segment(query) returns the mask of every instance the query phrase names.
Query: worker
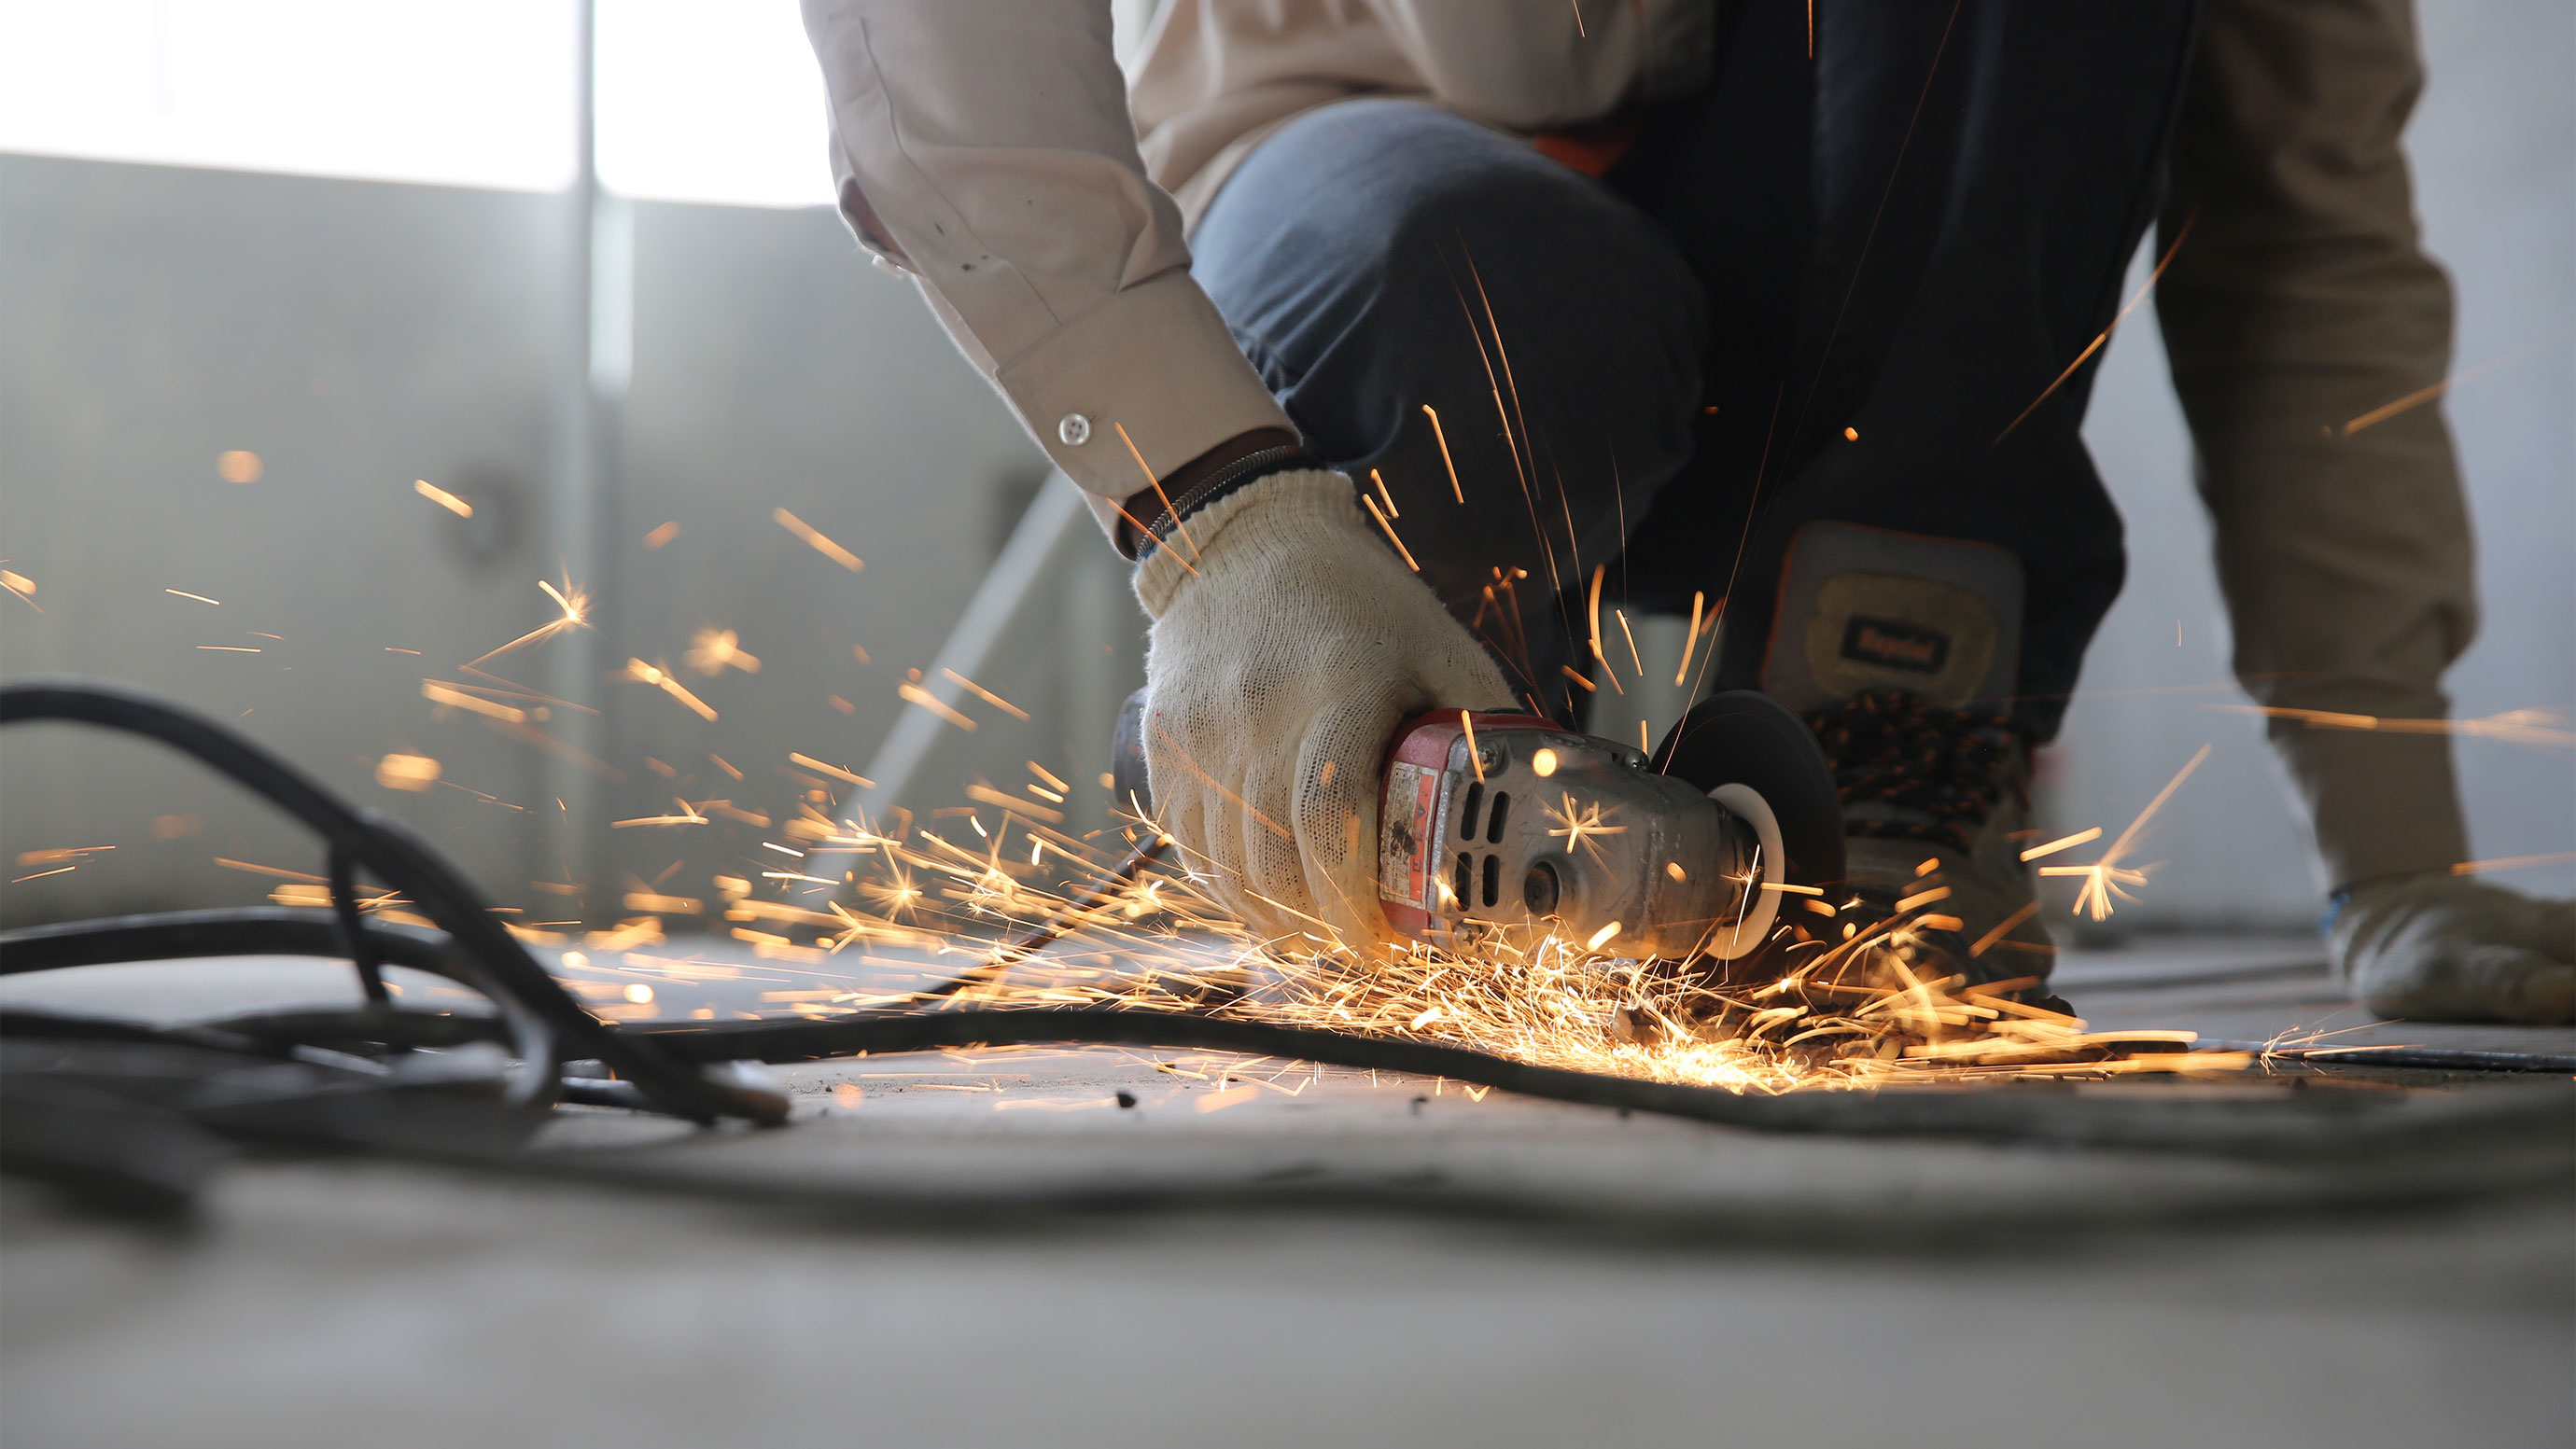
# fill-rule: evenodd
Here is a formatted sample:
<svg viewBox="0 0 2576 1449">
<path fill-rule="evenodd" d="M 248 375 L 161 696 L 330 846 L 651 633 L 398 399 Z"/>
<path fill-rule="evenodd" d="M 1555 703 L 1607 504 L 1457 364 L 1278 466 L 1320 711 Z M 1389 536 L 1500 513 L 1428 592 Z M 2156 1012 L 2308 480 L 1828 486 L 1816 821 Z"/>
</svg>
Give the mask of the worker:
<svg viewBox="0 0 2576 1449">
<path fill-rule="evenodd" d="M 2343 425 L 2439 381 L 2449 364 L 2450 289 L 2418 244 L 2399 134 L 2422 79 L 2409 0 L 1951 0 L 1474 0 L 1167 0 L 1124 77 L 1105 0 L 803 0 L 828 90 L 839 210 L 878 264 L 905 272 L 1131 559 L 1150 628 L 1145 742 L 1157 812 L 1219 900 L 1283 944 L 1368 945 L 1386 934 L 1375 881 L 1377 766 L 1399 720 L 1433 708 L 1519 709 L 1571 720 L 1580 695 L 1616 682 L 1599 609 L 1704 610 L 1715 685 L 1761 688 L 1806 716 L 1835 765 L 1850 833 L 1850 891 L 1883 911 L 1932 871 L 1951 889 L 1930 947 L 1973 980 L 2044 977 L 2051 957 L 2026 864 L 2031 751 L 2052 738 L 2125 567 L 2119 521 L 2077 432 L 2128 259 L 2151 224 L 2168 261 L 2158 302 L 2236 636 L 2236 666 L 2307 805 L 2322 865 L 2332 961 L 2373 1010 L 2423 1018 L 2565 1021 L 2576 1015 L 2576 913 L 2452 872 L 2469 854 L 2444 735 L 2310 728 L 2299 711 L 2436 720 L 2475 615 L 2466 514 L 2439 406 Z"/>
</svg>

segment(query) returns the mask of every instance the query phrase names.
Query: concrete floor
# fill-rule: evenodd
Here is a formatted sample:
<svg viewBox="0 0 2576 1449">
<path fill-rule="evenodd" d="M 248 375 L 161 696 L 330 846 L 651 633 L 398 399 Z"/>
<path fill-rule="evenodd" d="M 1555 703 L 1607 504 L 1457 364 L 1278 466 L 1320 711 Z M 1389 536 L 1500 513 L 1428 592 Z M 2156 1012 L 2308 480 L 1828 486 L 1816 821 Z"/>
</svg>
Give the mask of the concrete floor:
<svg viewBox="0 0 2576 1449">
<path fill-rule="evenodd" d="M 739 1203 L 368 1164 L 258 1164 L 224 1177 L 196 1234 L 172 1239 L 75 1218 L 15 1186 L 0 1195 L 0 1445 L 542 1443 L 1290 1444 L 1691 1443 L 2549 1445 L 2576 1443 L 2576 1217 L 2563 1190 L 2398 1213 L 2335 1212 L 2290 1165 L 1943 1142 L 1790 1138 L 1459 1091 L 1457 1085 L 1172 1052 L 927 1053 L 788 1068 L 801 1120 L 787 1131 L 697 1133 L 606 1111 L 567 1111 L 545 1141 L 552 1160 L 621 1161 L 738 1193 Z M 2183 1026 L 2237 1040 L 2359 1025 L 2305 943 L 2198 941 L 2068 957 L 2061 988 L 2099 1026 Z M 193 1014 L 316 989 L 302 964 L 260 963 L 217 980 L 204 966 L 116 968 L 8 983 L 4 998 Z M 938 1205 L 1104 1181 L 1144 1200 L 1202 1187 L 1224 1210 L 1147 1210 L 1095 1193 L 1079 1210 L 944 1216 Z M 2352 1038 L 2568 1052 L 2576 1031 L 2393 1025 Z M 928 1192 L 928 1209 L 847 1213 L 776 1205 L 846 1193 Z"/>
</svg>

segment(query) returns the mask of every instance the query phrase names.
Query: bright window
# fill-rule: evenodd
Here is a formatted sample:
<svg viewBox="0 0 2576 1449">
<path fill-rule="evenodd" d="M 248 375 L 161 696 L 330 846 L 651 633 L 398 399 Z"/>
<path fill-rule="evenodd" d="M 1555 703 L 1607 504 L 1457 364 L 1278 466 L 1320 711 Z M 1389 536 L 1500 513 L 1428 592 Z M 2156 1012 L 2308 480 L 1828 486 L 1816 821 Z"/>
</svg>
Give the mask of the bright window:
<svg viewBox="0 0 2576 1449">
<path fill-rule="evenodd" d="M 570 0 L 438 0 L 435 4 L 366 0 L 0 0 L 0 150 L 104 159 L 530 190 L 560 189 L 573 178 L 574 7 Z"/>
<path fill-rule="evenodd" d="M 828 205 L 832 198 L 825 91 L 795 0 L 601 0 L 598 15 L 598 166 L 605 187 L 634 197 L 769 206 Z"/>
<path fill-rule="evenodd" d="M 567 186 L 573 177 L 575 0 L 0 0 L 0 150 L 112 160 L 543 191 Z M 633 197 L 772 206 L 830 203 L 823 88 L 794 0 L 598 0 L 597 152 L 603 184 Z"/>
</svg>

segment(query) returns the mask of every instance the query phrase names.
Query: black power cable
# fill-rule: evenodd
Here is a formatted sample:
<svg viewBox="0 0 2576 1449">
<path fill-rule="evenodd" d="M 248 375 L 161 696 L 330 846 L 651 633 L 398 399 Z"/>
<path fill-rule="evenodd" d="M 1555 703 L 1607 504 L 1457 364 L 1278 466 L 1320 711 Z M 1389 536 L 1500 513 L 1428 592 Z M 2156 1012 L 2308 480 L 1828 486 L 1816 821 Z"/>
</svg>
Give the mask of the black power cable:
<svg viewBox="0 0 2576 1449">
<path fill-rule="evenodd" d="M 2266 1104 L 2100 1096 L 2057 1090 L 1919 1089 L 1762 1095 L 1549 1068 L 1459 1047 L 1179 1012 L 1125 1008 L 948 1009 L 863 1013 L 846 1019 L 613 1027 L 592 1016 L 494 920 L 470 884 L 394 820 L 343 805 L 290 767 L 220 727 L 164 702 L 112 686 L 54 682 L 0 687 L 0 721 L 70 719 L 130 730 L 171 743 L 281 806 L 323 835 L 333 850 L 334 909 L 198 911 L 79 922 L 0 934 L 0 975 L 117 961 L 253 954 L 314 955 L 432 970 L 486 994 L 503 1015 L 499 1023 L 366 1006 L 362 1011 L 256 1015 L 175 1034 L 18 1011 L 0 1012 L 0 1036 L 64 1039 L 83 1035 L 200 1052 L 233 1041 L 267 1053 L 368 1043 L 393 1048 L 509 1036 L 520 1060 L 511 1096 L 520 1107 L 569 1098 L 656 1110 L 704 1122 L 722 1116 L 783 1121 L 785 1096 L 711 1076 L 723 1064 L 1002 1044 L 1109 1044 L 1222 1050 L 1450 1079 L 1530 1096 L 1780 1132 L 1944 1136 L 2178 1151 L 2233 1157 L 2345 1157 L 2401 1146 L 2562 1133 L 2576 1098 L 2556 1085 L 2419 1099 L 2411 1094 L 2304 1093 Z M 359 865 L 421 907 L 439 931 L 349 920 Z M 1005 947 L 988 974 L 1029 955 L 1065 930 L 1073 910 Z M 615 1078 L 565 1088 L 565 1060 L 597 1059 Z M 1154 855 L 1149 842 L 1084 898 L 1093 905 Z"/>
<path fill-rule="evenodd" d="M 702 1122 L 734 1116 L 762 1122 L 784 1121 L 785 1099 L 692 1071 L 647 1042 L 621 1036 L 586 1010 L 543 969 L 490 911 L 474 887 L 401 823 L 376 811 L 351 808 L 287 762 L 231 731 L 169 702 L 120 686 L 86 681 L 40 680 L 0 686 L 0 725 L 49 720 L 85 723 L 140 734 L 188 754 L 277 806 L 319 834 L 347 869 L 333 868 L 334 881 L 350 879 L 361 865 L 411 901 L 455 941 L 458 968 L 476 988 L 519 1015 L 529 1038 L 512 1088 L 516 1098 L 529 1104 L 551 1100 L 558 1090 L 558 1067 L 566 1057 L 596 1057 L 665 1111 Z"/>
<path fill-rule="evenodd" d="M 360 980 L 364 994 L 371 1003 L 381 1007 L 391 1006 L 391 997 L 381 973 L 381 965 L 365 929 L 360 905 L 356 892 L 356 859 L 350 852 L 335 845 L 328 854 L 328 877 L 332 908 L 344 948 Z"/>
<path fill-rule="evenodd" d="M 2417 1100 L 2406 1094 L 2310 1093 L 2270 1103 L 2084 1095 L 2040 1088 L 1985 1090 L 1956 1087 L 1749 1094 L 1539 1066 L 1467 1048 L 1164 1010 L 1047 1007 L 876 1012 L 828 1021 L 672 1022 L 616 1028 L 617 1036 L 644 1038 L 675 1063 L 786 1062 L 979 1046 L 1110 1045 L 1215 1050 L 1452 1080 L 1527 1096 L 1783 1133 L 1977 1138 L 2258 1158 L 2331 1158 L 2486 1132 L 2516 1133 L 2567 1120 L 2576 1097 L 2555 1085 Z M 265 908 L 137 916 L 0 933 L 0 975 L 140 959 L 166 960 L 256 954 L 339 955 L 338 927 L 327 911 Z M 412 1023 L 403 1038 L 421 1046 L 493 1038 L 501 1024 L 418 1012 L 257 1013 L 206 1026 L 269 1046 L 292 1041 L 332 1047 L 385 1039 L 392 1023 Z M 379 959 L 471 983 L 452 942 L 433 930 L 371 923 L 367 929 Z M 658 1109 L 658 1104 L 629 1083 L 567 1083 L 566 1099 Z M 0 1013 L 0 1035 L 60 1034 L 71 1028 L 24 1010 Z M 125 1039 L 175 1039 L 130 1027 Z M 202 1042 L 194 1027 L 180 1040 Z"/>
</svg>

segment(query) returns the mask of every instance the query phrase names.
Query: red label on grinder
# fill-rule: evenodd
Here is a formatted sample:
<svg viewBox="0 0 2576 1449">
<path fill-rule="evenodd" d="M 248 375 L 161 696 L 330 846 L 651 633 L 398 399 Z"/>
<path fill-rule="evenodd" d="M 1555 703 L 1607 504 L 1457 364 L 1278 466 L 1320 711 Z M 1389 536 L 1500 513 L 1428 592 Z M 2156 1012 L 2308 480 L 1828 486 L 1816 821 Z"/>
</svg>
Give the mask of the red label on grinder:
<svg viewBox="0 0 2576 1449">
<path fill-rule="evenodd" d="M 1440 771 L 1396 760 L 1388 766 L 1380 833 L 1380 888 L 1382 899 L 1426 908 L 1425 892 L 1432 844 L 1437 838 L 1437 818 Z"/>
</svg>

